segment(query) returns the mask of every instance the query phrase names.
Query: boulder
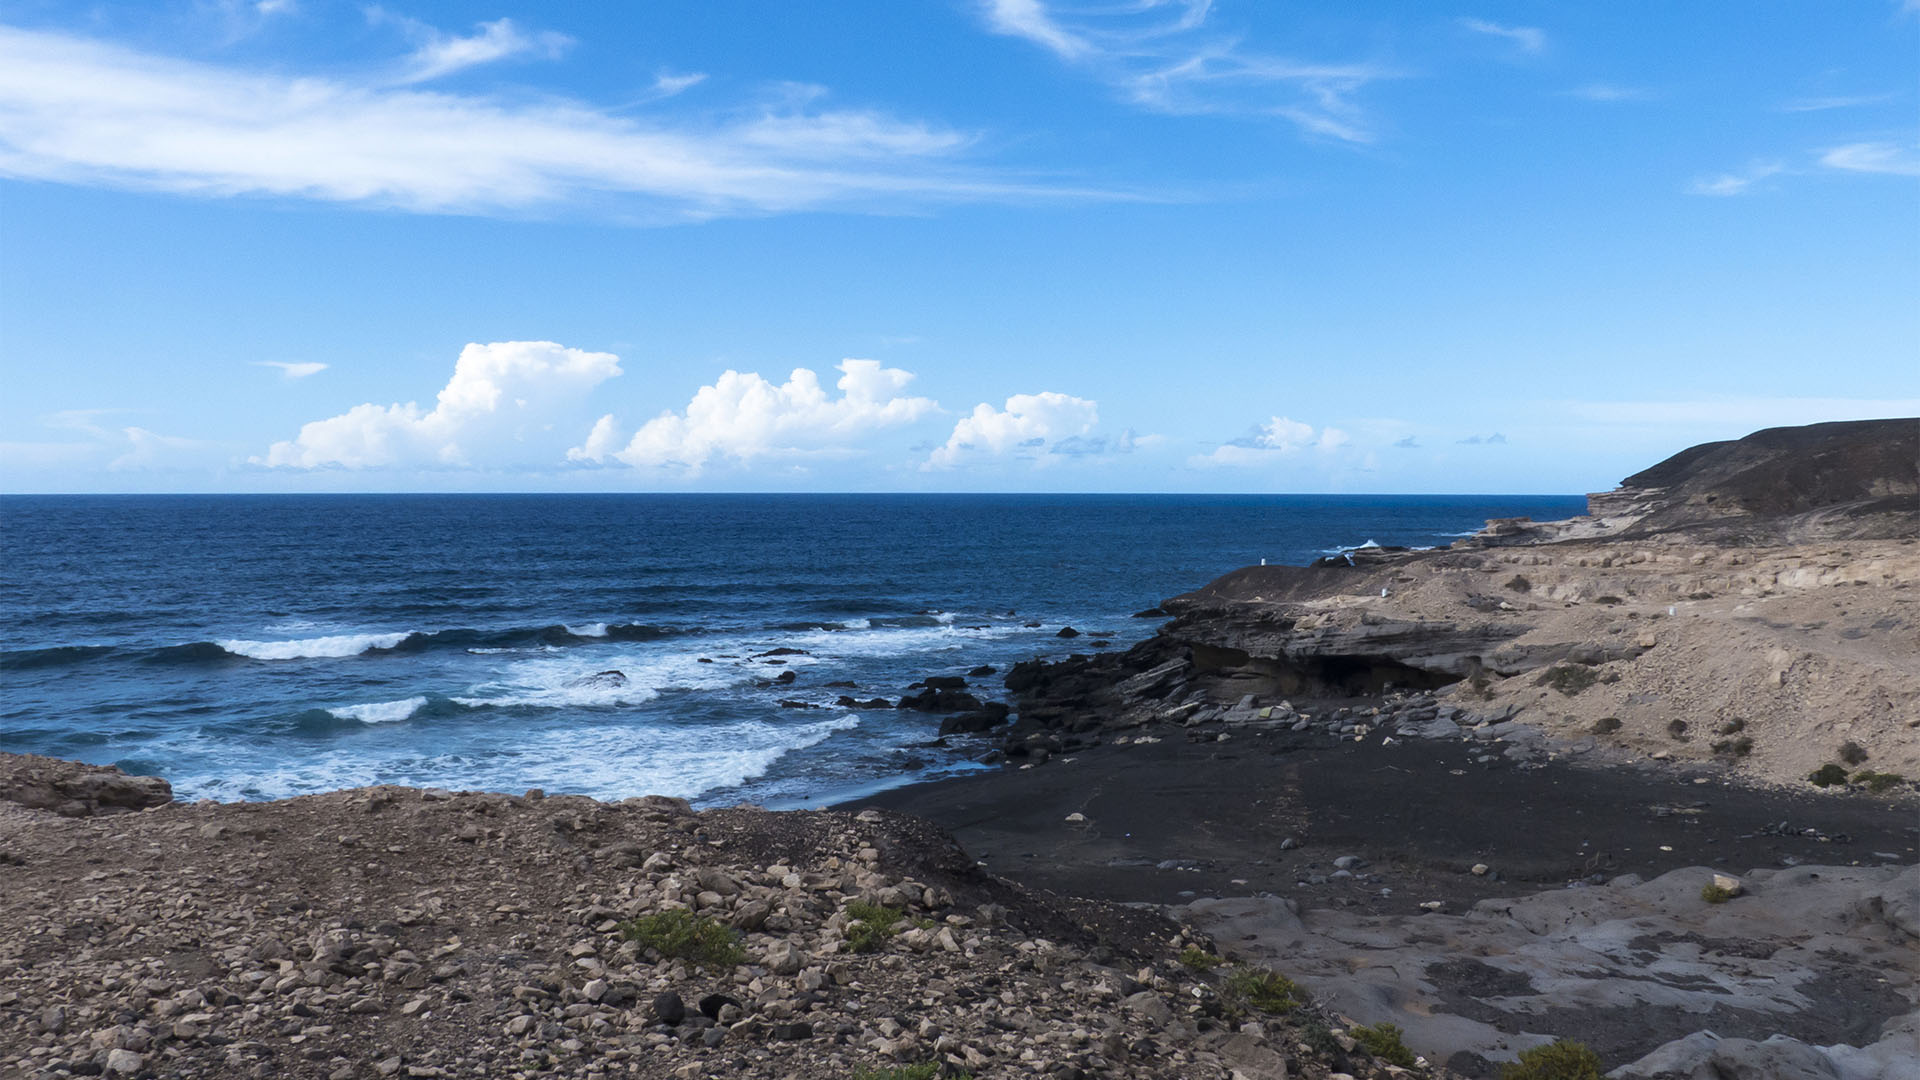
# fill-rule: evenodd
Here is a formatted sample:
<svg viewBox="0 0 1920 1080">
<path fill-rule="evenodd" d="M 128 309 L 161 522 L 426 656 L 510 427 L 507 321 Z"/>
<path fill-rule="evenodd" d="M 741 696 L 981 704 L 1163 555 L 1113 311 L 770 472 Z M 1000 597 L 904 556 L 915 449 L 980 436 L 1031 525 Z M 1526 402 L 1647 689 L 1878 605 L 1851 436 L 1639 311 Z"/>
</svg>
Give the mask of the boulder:
<svg viewBox="0 0 1920 1080">
<path fill-rule="evenodd" d="M 131 776 L 112 766 L 98 766 L 30 755 L 0 755 L 0 800 L 11 801 L 33 809 L 50 810 L 68 818 L 131 812 L 172 803 L 171 784 L 159 777 Z"/>
</svg>

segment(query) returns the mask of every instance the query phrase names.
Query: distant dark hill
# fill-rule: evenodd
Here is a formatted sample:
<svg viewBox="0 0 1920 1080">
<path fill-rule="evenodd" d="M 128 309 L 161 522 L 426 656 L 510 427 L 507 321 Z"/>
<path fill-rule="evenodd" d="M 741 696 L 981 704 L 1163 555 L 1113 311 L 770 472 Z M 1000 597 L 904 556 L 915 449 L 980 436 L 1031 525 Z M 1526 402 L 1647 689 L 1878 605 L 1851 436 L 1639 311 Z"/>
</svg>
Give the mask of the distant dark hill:
<svg viewBox="0 0 1920 1080">
<path fill-rule="evenodd" d="M 1737 440 L 1700 444 L 1625 479 L 1616 491 L 1590 496 L 1590 509 L 1598 515 L 1645 511 L 1624 535 L 1635 535 L 1682 530 L 1726 541 L 1841 539 L 1914 535 L 1920 532 L 1920 418 L 1839 422 L 1766 429 Z"/>
</svg>

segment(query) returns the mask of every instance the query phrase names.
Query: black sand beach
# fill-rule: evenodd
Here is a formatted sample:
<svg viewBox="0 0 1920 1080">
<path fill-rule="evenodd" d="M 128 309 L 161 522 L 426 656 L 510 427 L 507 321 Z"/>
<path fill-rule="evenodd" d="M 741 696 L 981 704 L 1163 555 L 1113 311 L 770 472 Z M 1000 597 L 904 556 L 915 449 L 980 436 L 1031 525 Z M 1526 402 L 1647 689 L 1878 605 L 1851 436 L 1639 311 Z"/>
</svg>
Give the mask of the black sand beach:
<svg viewBox="0 0 1920 1080">
<path fill-rule="evenodd" d="M 1434 900 L 1456 911 L 1488 897 L 1516 895 L 1632 873 L 1648 878 L 1685 866 L 1709 866 L 1733 873 L 1800 863 L 1867 864 L 1914 861 L 1920 838 L 1920 812 L 1911 801 L 1751 786 L 1710 767 L 1475 764 L 1465 744 L 1449 741 L 1335 741 L 1316 733 L 1280 732 L 1189 744 L 1176 732 L 1156 744 L 1096 747 L 1036 768 L 1006 770 L 887 791 L 852 803 L 921 815 L 947 828 L 992 872 L 1059 894 L 1176 905 L 1201 897 L 1275 893 L 1310 907 L 1333 905 L 1380 913 L 1409 913 Z M 1334 860 L 1351 854 L 1364 862 L 1340 878 Z"/>
</svg>

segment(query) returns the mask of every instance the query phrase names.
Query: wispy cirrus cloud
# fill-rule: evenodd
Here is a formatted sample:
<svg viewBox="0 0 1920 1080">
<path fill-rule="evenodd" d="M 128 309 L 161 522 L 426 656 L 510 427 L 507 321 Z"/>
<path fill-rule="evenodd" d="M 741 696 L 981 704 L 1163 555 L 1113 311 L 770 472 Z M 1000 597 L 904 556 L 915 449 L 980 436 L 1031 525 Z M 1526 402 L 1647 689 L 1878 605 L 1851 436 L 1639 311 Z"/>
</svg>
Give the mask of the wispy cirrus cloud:
<svg viewBox="0 0 1920 1080">
<path fill-rule="evenodd" d="M 1834 147 L 1821 152 L 1819 159 L 1820 165 L 1845 171 L 1888 174 L 1902 176 L 1920 176 L 1920 147 L 1889 142 L 1858 142 Z"/>
<path fill-rule="evenodd" d="M 1783 103 L 1778 107 L 1784 112 L 1810 112 L 1861 107 L 1884 103 L 1895 99 L 1898 95 L 1891 93 L 1819 96 L 1798 98 Z"/>
<path fill-rule="evenodd" d="M 1132 197 L 1122 193 L 1002 175 L 965 163 L 976 140 L 969 134 L 870 111 L 825 108 L 817 87 L 714 119 L 632 118 L 581 101 L 549 98 L 527 102 L 336 78 L 301 77 L 170 58 L 67 34 L 0 27 L 0 177 L 209 196 L 276 196 L 434 213 L 515 214 L 583 210 L 631 221 L 676 221 L 829 208 L 884 211 L 960 202 Z"/>
<path fill-rule="evenodd" d="M 1566 96 L 1601 104 L 1614 104 L 1637 103 L 1655 100 L 1659 96 L 1649 89 L 1610 83 L 1597 82 L 1585 84 L 1565 92 Z"/>
<path fill-rule="evenodd" d="M 1369 84 L 1403 75 L 1391 66 L 1371 61 L 1343 62 L 1302 61 L 1246 48 L 1243 36 L 1210 26 L 1211 0 L 1150 0 L 1106 7 L 1056 9 L 1043 0 L 984 0 L 981 9 L 986 27 L 994 33 L 1021 38 L 1042 47 L 1062 61 L 1106 85 L 1123 100 L 1147 110 L 1174 115 L 1224 115 L 1285 120 L 1307 134 L 1364 144 L 1377 140 L 1376 125 L 1355 98 Z"/>
<path fill-rule="evenodd" d="M 678 74 L 665 71 L 656 73 L 653 89 L 656 97 L 663 98 L 676 96 L 706 80 L 708 76 L 704 73 L 692 73 Z"/>
<path fill-rule="evenodd" d="M 323 362 L 254 361 L 255 366 L 272 367 L 280 370 L 286 379 L 295 380 L 309 377 L 327 369 L 329 365 Z"/>
<path fill-rule="evenodd" d="M 417 45 L 401 62 L 401 71 L 394 81 L 404 84 L 423 83 L 471 68 L 508 60 L 558 59 L 575 43 L 570 36 L 557 32 L 527 30 L 508 18 L 478 23 L 471 34 L 450 34 L 420 20 L 390 11 L 380 6 L 369 6 L 364 10 L 369 23 L 396 27 Z"/>
<path fill-rule="evenodd" d="M 1502 39 L 1511 43 L 1524 53 L 1537 54 L 1545 50 L 1548 40 L 1546 32 L 1540 28 L 1521 26 L 1510 26 L 1478 18 L 1466 17 L 1458 20 L 1458 24 L 1469 31 Z"/>
<path fill-rule="evenodd" d="M 1685 190 L 1690 194 L 1717 197 L 1731 197 L 1744 194 L 1756 184 L 1785 171 L 1785 166 L 1777 162 L 1764 162 L 1751 165 L 1743 170 L 1696 178 Z"/>
</svg>

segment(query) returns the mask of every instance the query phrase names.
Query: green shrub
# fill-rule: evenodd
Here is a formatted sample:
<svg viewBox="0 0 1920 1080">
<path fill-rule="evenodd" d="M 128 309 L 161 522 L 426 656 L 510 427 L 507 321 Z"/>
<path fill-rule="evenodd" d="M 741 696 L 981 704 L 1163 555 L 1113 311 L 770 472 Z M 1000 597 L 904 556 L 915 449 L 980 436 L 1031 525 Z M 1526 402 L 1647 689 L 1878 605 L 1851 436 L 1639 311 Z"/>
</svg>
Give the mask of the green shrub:
<svg viewBox="0 0 1920 1080">
<path fill-rule="evenodd" d="M 862 1069 L 854 1073 L 854 1080 L 933 1080 L 940 1076 L 940 1064 L 936 1062 L 927 1062 L 919 1064 L 875 1069 Z M 969 1074 L 962 1073 L 955 1076 L 953 1080 L 970 1080 Z"/>
<path fill-rule="evenodd" d="M 1179 957 L 1180 963 L 1192 970 L 1203 972 L 1226 963 L 1222 958 L 1196 947 L 1189 947 L 1183 951 Z"/>
<path fill-rule="evenodd" d="M 1844 784 L 1847 779 L 1847 772 L 1845 768 L 1837 764 L 1827 763 L 1808 776 L 1809 781 L 1816 786 L 1824 788 L 1837 784 Z"/>
<path fill-rule="evenodd" d="M 1848 740 L 1841 744 L 1837 752 L 1839 759 L 1847 765 L 1856 766 L 1867 760 L 1869 756 L 1868 752 L 1856 742 Z"/>
<path fill-rule="evenodd" d="M 1342 1051 L 1341 1045 L 1331 1030 L 1323 1023 L 1309 1015 L 1302 1024 L 1300 1031 L 1302 1041 L 1319 1054 L 1330 1057 Z"/>
<path fill-rule="evenodd" d="M 1619 731 L 1624 725 L 1620 718 L 1608 716 L 1595 721 L 1591 728 L 1591 733 L 1597 735 L 1606 735 Z"/>
<path fill-rule="evenodd" d="M 1527 592 L 1531 590 L 1532 585 L 1529 579 L 1522 575 L 1517 574 L 1505 583 L 1505 588 L 1518 592 Z"/>
<path fill-rule="evenodd" d="M 1286 1013 L 1309 1003 L 1310 994 L 1285 976 L 1264 968 L 1240 967 L 1229 973 L 1221 987 L 1222 1002 L 1230 1013 L 1240 1014 L 1252 1011 L 1274 1014 Z"/>
<path fill-rule="evenodd" d="M 1601 1058 L 1581 1042 L 1558 1041 L 1551 1044 L 1535 1047 L 1520 1053 L 1518 1062 L 1503 1065 L 1499 1080 L 1602 1080 Z"/>
<path fill-rule="evenodd" d="M 1403 1067 L 1413 1067 L 1416 1062 L 1415 1054 L 1402 1042 L 1402 1030 L 1391 1023 L 1384 1022 L 1371 1026 L 1355 1026 L 1349 1033 L 1369 1054 L 1382 1061 Z"/>
<path fill-rule="evenodd" d="M 1618 605 L 1625 602 L 1621 597 L 1613 595 L 1604 595 L 1595 598 L 1594 602 L 1603 605 Z"/>
<path fill-rule="evenodd" d="M 1689 725 L 1685 720 L 1675 719 L 1669 722 L 1667 729 L 1670 736 L 1677 740 L 1685 740 Z"/>
<path fill-rule="evenodd" d="M 1734 891 L 1710 882 L 1701 889 L 1700 896 L 1702 900 L 1710 904 L 1720 904 L 1725 903 L 1737 895 Z"/>
<path fill-rule="evenodd" d="M 1905 778 L 1899 774 L 1876 772 L 1869 770 L 1862 770 L 1852 775 L 1851 783 L 1863 786 L 1870 792 L 1876 794 L 1883 793 L 1895 786 L 1905 782 Z"/>
<path fill-rule="evenodd" d="M 738 932 L 712 919 L 698 916 L 685 909 L 671 909 L 629 920 L 618 927 L 622 936 L 667 958 L 687 960 L 697 965 L 718 969 L 730 968 L 744 961 L 745 955 L 740 945 Z"/>
<path fill-rule="evenodd" d="M 1753 738 L 1743 735 L 1732 739 L 1716 741 L 1711 748 L 1715 753 L 1737 757 L 1744 757 L 1750 754 L 1754 745 Z"/>
<path fill-rule="evenodd" d="M 1599 677 L 1590 667 L 1574 664 L 1561 664 L 1547 669 L 1536 681 L 1536 685 L 1549 686 L 1567 696 L 1575 696 L 1599 681 Z"/>
<path fill-rule="evenodd" d="M 896 933 L 896 926 L 905 915 L 900 909 L 883 906 L 859 900 L 847 902 L 845 909 L 852 921 L 846 932 L 850 950 L 856 953 L 868 953 L 880 951 Z"/>
</svg>

